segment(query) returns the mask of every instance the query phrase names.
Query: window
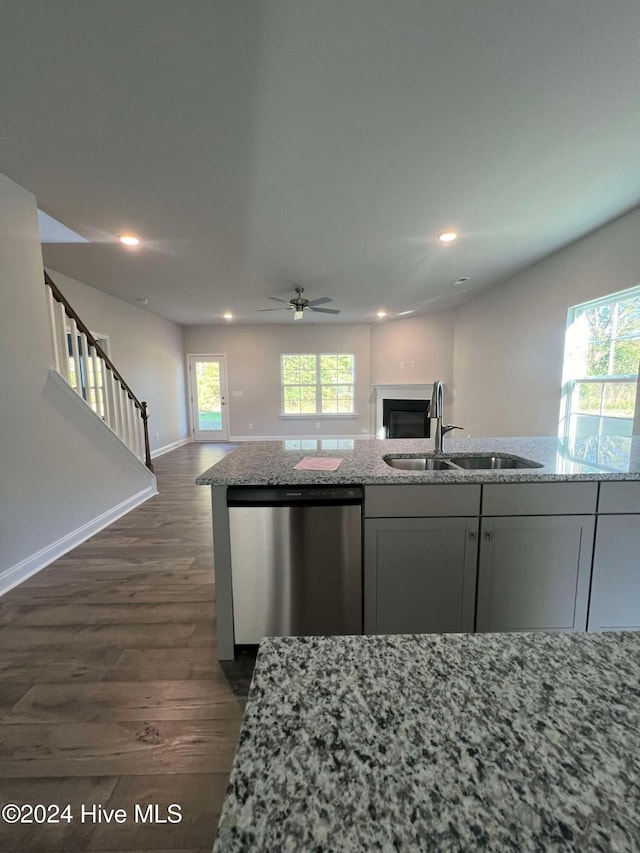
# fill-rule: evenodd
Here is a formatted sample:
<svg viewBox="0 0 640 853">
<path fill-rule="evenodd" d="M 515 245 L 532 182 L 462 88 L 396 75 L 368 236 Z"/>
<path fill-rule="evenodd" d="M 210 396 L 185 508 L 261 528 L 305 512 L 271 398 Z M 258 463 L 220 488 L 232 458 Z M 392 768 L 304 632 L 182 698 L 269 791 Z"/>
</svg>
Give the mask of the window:
<svg viewBox="0 0 640 853">
<path fill-rule="evenodd" d="M 640 286 L 569 309 L 565 346 L 563 378 L 563 395 L 560 420 L 560 436 L 578 438 L 589 436 L 631 436 L 633 424 L 640 357 Z"/>
<path fill-rule="evenodd" d="M 354 354 L 326 354 L 283 354 L 281 358 L 282 410 L 284 415 L 351 415 L 355 414 L 354 403 L 355 360 Z"/>
</svg>

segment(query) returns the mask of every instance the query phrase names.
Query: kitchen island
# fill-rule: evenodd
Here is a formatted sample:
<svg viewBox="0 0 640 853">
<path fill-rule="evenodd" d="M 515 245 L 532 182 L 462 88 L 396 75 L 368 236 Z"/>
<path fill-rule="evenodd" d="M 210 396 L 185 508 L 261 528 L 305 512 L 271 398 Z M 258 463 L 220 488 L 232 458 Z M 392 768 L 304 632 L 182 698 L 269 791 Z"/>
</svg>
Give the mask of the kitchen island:
<svg viewBox="0 0 640 853">
<path fill-rule="evenodd" d="M 221 660 L 234 658 L 236 640 L 234 630 L 234 584 L 227 493 L 252 487 L 284 487 L 300 493 L 306 487 L 340 490 L 354 486 L 363 489 L 363 632 L 373 634 L 524 630 L 640 629 L 640 566 L 635 558 L 640 548 L 640 438 L 612 437 L 578 440 L 569 446 L 554 438 L 451 439 L 444 454 L 435 455 L 431 440 L 298 440 L 246 443 L 199 477 L 197 483 L 212 486 L 218 651 Z M 465 456 L 469 469 L 402 470 L 386 463 L 391 456 L 413 465 L 413 457 L 422 456 L 436 464 L 456 454 Z M 340 466 L 334 471 L 299 470 L 295 467 L 304 456 L 340 458 Z M 251 553 L 273 553 L 272 564 L 280 564 L 272 536 L 263 534 Z M 256 537 L 261 525 L 247 521 L 236 527 L 236 538 Z M 523 467 L 505 468 L 475 467 L 474 463 L 493 455 L 500 464 L 512 461 Z M 286 554 L 299 546 L 303 525 L 293 525 L 292 539 L 280 544 Z M 294 633 L 336 633 L 328 628 L 312 631 L 262 630 L 260 636 Z M 285 581 L 276 585 L 288 595 Z"/>
<path fill-rule="evenodd" d="M 626 633 L 589 635 L 534 633 L 266 639 L 262 642 L 214 850 L 220 853 L 235 851 L 427 851 L 492 850 L 637 851 L 640 843 L 640 634 Z"/>
</svg>

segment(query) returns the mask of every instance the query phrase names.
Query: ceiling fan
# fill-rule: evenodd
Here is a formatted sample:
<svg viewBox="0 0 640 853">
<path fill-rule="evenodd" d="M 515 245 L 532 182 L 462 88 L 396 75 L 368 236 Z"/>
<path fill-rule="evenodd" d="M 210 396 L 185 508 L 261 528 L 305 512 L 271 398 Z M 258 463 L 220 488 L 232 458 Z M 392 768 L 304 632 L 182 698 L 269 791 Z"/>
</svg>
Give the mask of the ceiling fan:
<svg viewBox="0 0 640 853">
<path fill-rule="evenodd" d="M 320 313 L 335 314 L 341 313 L 339 309 L 335 309 L 321 308 L 317 306 L 331 302 L 332 298 L 324 297 L 310 301 L 302 296 L 304 288 L 296 285 L 295 289 L 297 296 L 289 300 L 285 300 L 277 297 L 269 297 L 269 299 L 280 302 L 285 303 L 286 308 L 273 308 L 257 309 L 260 311 L 293 310 L 295 320 L 302 319 L 305 311 L 311 311 Z"/>
</svg>

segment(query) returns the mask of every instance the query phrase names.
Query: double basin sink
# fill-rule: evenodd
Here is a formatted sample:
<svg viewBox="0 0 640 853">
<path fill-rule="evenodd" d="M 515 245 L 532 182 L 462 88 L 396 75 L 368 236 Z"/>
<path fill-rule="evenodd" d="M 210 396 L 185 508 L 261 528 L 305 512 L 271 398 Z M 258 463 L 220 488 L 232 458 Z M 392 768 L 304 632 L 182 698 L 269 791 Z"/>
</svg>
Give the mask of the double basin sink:
<svg viewBox="0 0 640 853">
<path fill-rule="evenodd" d="M 485 470 L 526 469 L 543 467 L 542 464 L 522 457 L 497 453 L 483 454 L 465 455 L 457 454 L 448 456 L 436 455 L 397 456 L 388 455 L 383 457 L 384 462 L 392 468 L 415 471 L 440 471 Z"/>
</svg>

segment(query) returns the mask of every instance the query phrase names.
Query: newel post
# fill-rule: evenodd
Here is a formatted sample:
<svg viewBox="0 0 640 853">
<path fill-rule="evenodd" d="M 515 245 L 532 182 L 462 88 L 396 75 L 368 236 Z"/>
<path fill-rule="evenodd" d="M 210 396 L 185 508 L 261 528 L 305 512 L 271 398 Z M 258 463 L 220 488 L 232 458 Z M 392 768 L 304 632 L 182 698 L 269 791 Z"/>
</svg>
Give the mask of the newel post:
<svg viewBox="0 0 640 853">
<path fill-rule="evenodd" d="M 148 406 L 147 402 L 143 401 L 141 403 L 141 413 L 144 429 L 145 457 L 145 465 L 152 473 L 154 469 L 152 464 L 150 448 L 148 426 Z"/>
</svg>

